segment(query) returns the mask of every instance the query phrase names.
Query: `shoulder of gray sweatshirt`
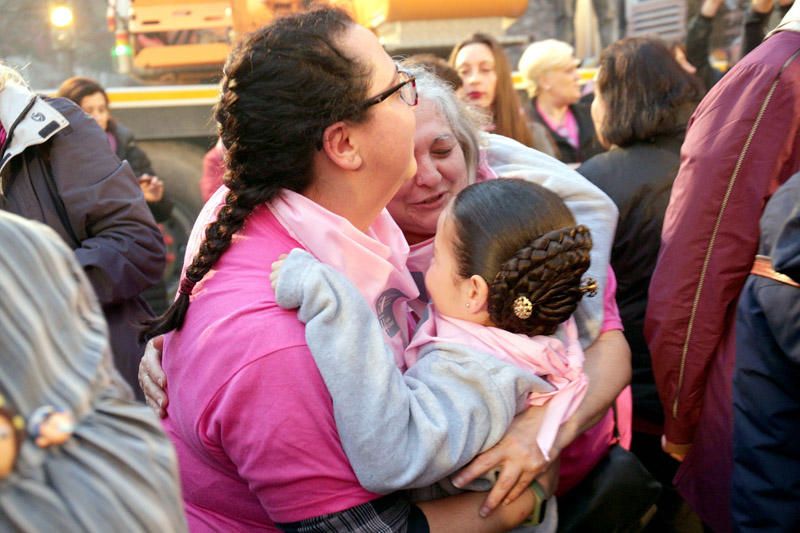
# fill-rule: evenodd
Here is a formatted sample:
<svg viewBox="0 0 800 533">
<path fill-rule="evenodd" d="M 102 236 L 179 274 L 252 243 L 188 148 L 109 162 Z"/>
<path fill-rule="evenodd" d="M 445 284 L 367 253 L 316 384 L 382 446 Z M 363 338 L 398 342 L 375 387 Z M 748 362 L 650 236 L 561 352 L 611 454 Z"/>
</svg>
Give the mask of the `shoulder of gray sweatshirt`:
<svg viewBox="0 0 800 533">
<path fill-rule="evenodd" d="M 332 398 L 335 420 L 343 448 L 361 485 L 368 490 L 379 493 L 430 485 L 463 467 L 476 455 L 496 444 L 506 431 L 514 416 L 526 407 L 527 396 L 531 391 L 552 390 L 548 383 L 531 372 L 502 361 L 491 355 L 458 344 L 440 343 L 424 347 L 417 363 L 403 374 L 396 365 L 393 353 L 385 344 L 382 330 L 372 310 L 348 279 L 302 250 L 293 250 L 283 264 L 276 289 L 276 302 L 285 309 L 298 308 L 298 318 L 306 324 L 306 341 Z"/>
</svg>

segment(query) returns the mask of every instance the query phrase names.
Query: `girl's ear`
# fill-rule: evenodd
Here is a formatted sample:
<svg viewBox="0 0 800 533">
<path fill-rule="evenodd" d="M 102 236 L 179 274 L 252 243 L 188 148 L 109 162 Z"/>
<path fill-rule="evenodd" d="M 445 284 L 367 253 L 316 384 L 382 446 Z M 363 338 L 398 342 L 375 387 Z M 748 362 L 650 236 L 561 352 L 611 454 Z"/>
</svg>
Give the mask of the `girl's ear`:
<svg viewBox="0 0 800 533">
<path fill-rule="evenodd" d="M 489 286 L 482 276 L 476 274 L 465 280 L 466 284 L 466 298 L 469 305 L 470 312 L 474 314 L 486 313 L 488 317 L 488 308 Z"/>
</svg>

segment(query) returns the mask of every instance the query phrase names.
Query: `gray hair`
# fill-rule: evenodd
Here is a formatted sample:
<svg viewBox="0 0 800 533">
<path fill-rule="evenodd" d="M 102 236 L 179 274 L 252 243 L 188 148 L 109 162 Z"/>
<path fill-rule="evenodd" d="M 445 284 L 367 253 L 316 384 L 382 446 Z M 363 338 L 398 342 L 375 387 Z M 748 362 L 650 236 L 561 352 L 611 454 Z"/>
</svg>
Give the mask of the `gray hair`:
<svg viewBox="0 0 800 533">
<path fill-rule="evenodd" d="M 479 112 L 465 105 L 455 94 L 452 87 L 432 72 L 419 64 L 401 64 L 401 68 L 416 78 L 416 83 L 421 99 L 433 103 L 438 111 L 447 122 L 463 152 L 467 170 L 469 183 L 475 182 L 479 159 L 479 131 L 482 124 L 485 120 Z"/>
</svg>

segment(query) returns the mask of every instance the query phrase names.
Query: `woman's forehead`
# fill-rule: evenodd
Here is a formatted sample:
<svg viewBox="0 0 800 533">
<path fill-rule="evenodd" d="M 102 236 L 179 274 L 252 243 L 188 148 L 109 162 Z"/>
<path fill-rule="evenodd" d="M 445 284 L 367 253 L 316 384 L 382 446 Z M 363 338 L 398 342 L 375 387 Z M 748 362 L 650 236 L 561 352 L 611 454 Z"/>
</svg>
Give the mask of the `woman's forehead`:
<svg viewBox="0 0 800 533">
<path fill-rule="evenodd" d="M 426 99 L 423 94 L 420 94 L 419 104 L 414 109 L 418 130 L 436 130 L 441 134 L 445 134 L 454 135 L 452 128 L 449 122 L 446 118 L 444 114 L 432 100 Z"/>
</svg>

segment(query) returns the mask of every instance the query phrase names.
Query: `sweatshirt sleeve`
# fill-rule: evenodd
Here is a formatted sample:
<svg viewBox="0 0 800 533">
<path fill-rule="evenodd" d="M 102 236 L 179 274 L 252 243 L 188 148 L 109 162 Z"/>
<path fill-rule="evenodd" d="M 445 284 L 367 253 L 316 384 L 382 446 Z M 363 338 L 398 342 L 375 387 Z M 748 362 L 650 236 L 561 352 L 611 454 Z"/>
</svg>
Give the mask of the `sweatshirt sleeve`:
<svg viewBox="0 0 800 533">
<path fill-rule="evenodd" d="M 618 209 L 612 200 L 598 187 L 563 163 L 555 159 L 507 138 L 498 135 L 486 134 L 488 164 L 500 178 L 520 178 L 543 186 L 560 196 L 572 213 L 578 223 L 590 228 L 592 238 L 591 265 L 586 275 L 598 281 L 597 297 L 582 299 L 575 314 L 582 347 L 587 348 L 599 335 L 603 322 L 604 291 L 607 279 L 607 271 L 618 215 Z"/>
<path fill-rule="evenodd" d="M 492 446 L 502 437 L 515 414 L 525 408 L 528 393 L 542 382 L 541 378 L 487 354 L 469 351 L 461 346 L 441 344 L 424 352 L 419 362 L 403 375 L 395 364 L 393 355 L 385 343 L 377 320 L 354 286 L 343 276 L 298 249 L 289 255 L 281 271 L 276 292 L 277 303 L 286 308 L 301 307 L 297 315 L 306 325 L 306 340 L 333 400 L 335 420 L 343 447 L 362 486 L 373 492 L 385 493 L 404 488 L 423 487 L 447 476 L 466 464 L 478 453 Z"/>
</svg>

